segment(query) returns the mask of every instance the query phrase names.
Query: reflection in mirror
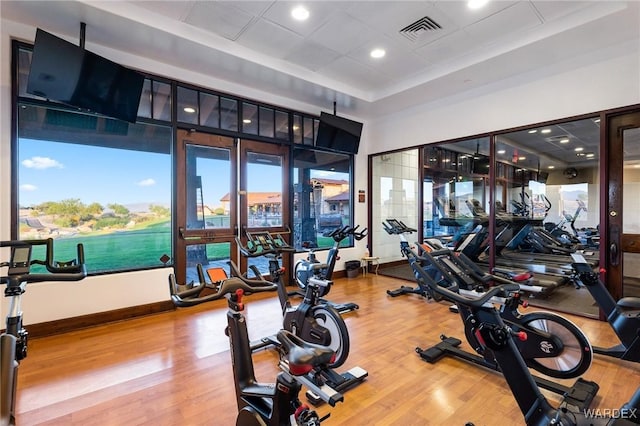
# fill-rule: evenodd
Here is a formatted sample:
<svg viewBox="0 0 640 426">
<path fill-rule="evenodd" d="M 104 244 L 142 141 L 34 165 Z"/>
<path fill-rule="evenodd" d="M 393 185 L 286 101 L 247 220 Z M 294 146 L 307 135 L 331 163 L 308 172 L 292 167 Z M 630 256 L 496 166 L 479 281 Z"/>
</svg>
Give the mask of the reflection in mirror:
<svg viewBox="0 0 640 426">
<path fill-rule="evenodd" d="M 495 265 L 500 268 L 508 268 L 514 271 L 529 271 L 535 273 L 531 283 L 542 288 L 542 294 L 532 294 L 535 304 L 566 312 L 597 316 L 598 312 L 589 293 L 576 290 L 577 283 L 572 278 L 571 253 L 581 253 L 594 268 L 598 266 L 599 178 L 599 162 L 598 158 L 600 135 L 598 119 L 589 118 L 560 124 L 540 126 L 496 136 L 496 182 L 494 197 L 502 213 L 496 209 L 495 226 Z"/>
<path fill-rule="evenodd" d="M 640 297 L 640 250 L 632 251 L 632 247 L 637 246 L 635 242 L 640 236 L 640 193 L 640 128 L 624 129 L 623 136 L 624 151 L 623 186 L 623 214 L 622 218 L 623 232 L 625 239 L 635 243 L 624 245 L 626 250 L 622 252 L 623 265 L 623 297 Z"/>
<path fill-rule="evenodd" d="M 371 253 L 381 259 L 381 263 L 402 259 L 398 239 L 384 231 L 381 224 L 385 220 L 391 218 L 400 220 L 410 227 L 418 229 L 418 184 L 419 180 L 418 149 L 407 150 L 407 151 L 378 155 L 373 157 L 372 166 L 372 191 L 371 195 L 372 215 L 372 224 L 369 231 L 373 236 L 373 246 Z M 412 239 L 416 240 L 420 237 L 413 233 Z"/>
<path fill-rule="evenodd" d="M 487 189 L 489 174 L 489 138 L 480 138 L 444 144 L 429 145 L 424 148 L 423 181 L 423 238 L 435 237 L 450 247 L 456 247 L 486 219 L 489 211 Z"/>
</svg>

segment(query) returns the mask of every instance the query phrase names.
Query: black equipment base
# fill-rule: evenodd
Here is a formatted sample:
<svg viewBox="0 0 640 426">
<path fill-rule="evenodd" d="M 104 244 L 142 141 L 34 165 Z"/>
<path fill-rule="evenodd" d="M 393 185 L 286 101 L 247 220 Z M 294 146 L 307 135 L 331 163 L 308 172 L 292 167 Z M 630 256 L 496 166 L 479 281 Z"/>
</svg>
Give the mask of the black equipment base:
<svg viewBox="0 0 640 426">
<path fill-rule="evenodd" d="M 595 397 L 599 389 L 599 385 L 597 383 L 578 378 L 572 387 L 568 387 L 540 377 L 532 376 L 539 387 L 563 396 L 562 407 L 566 407 L 573 412 L 583 412 L 584 409 L 588 408 Z M 416 351 L 421 358 L 430 363 L 434 363 L 446 356 L 450 356 L 499 372 L 499 367 L 494 363 L 487 360 L 479 355 L 467 352 L 459 348 L 461 340 L 454 337 L 449 337 L 442 335 L 440 343 L 426 349 L 416 348 Z"/>
</svg>

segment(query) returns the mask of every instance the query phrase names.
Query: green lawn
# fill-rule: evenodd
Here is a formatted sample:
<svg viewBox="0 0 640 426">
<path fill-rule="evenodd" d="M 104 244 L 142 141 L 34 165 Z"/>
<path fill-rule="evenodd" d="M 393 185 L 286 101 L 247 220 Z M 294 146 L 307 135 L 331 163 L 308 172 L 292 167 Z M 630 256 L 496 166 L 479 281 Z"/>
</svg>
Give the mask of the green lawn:
<svg viewBox="0 0 640 426">
<path fill-rule="evenodd" d="M 85 261 L 89 273 L 99 273 L 117 270 L 127 270 L 161 266 L 160 257 L 166 254 L 171 257 L 171 235 L 170 222 L 164 221 L 155 223 L 142 229 L 121 231 L 96 235 L 80 235 L 55 239 L 55 260 L 64 261 L 76 258 L 76 245 L 82 243 L 84 247 Z M 213 243 L 206 245 L 206 256 L 208 260 L 229 259 L 230 243 Z M 320 248 L 327 248 L 334 245 L 333 238 L 318 236 L 318 244 Z M 34 249 L 33 258 L 44 258 L 44 249 L 40 247 Z M 340 246 L 347 246 L 349 240 L 345 240 Z"/>
</svg>

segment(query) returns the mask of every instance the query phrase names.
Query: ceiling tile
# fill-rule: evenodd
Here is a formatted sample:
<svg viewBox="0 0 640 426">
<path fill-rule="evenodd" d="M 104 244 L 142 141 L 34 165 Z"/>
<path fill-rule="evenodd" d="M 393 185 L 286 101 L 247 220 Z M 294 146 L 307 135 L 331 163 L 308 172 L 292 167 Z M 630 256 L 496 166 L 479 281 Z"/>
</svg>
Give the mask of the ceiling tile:
<svg viewBox="0 0 640 426">
<path fill-rule="evenodd" d="M 429 2 L 407 1 L 366 1 L 364 2 L 353 2 L 350 7 L 346 10 L 348 14 L 359 20 L 368 26 L 390 36 L 396 33 L 403 28 L 421 18 L 434 12 L 434 8 Z"/>
<path fill-rule="evenodd" d="M 306 42 L 296 47 L 291 49 L 288 55 L 284 57 L 285 60 L 299 65 L 310 70 L 315 71 L 342 56 L 339 53 L 320 45 L 310 42 Z"/>
<path fill-rule="evenodd" d="M 459 28 L 463 28 L 489 17 L 517 3 L 517 1 L 506 0 L 494 1 L 490 1 L 483 7 L 479 9 L 470 9 L 467 5 L 467 1 L 459 1 L 441 0 L 435 2 L 434 7 L 452 21 L 452 24 Z"/>
<path fill-rule="evenodd" d="M 399 42 L 389 37 L 380 35 L 374 39 L 366 42 L 357 48 L 350 52 L 347 56 L 357 61 L 381 72 L 393 78 L 394 80 L 412 75 L 423 70 L 427 67 L 428 63 L 424 60 L 407 49 Z M 383 58 L 375 59 L 370 57 L 370 51 L 375 48 L 382 48 L 386 50 L 386 54 Z"/>
<path fill-rule="evenodd" d="M 422 47 L 415 49 L 414 53 L 433 66 L 452 62 L 459 57 L 472 51 L 481 45 L 481 41 L 471 36 L 463 30 L 458 30 Z"/>
<path fill-rule="evenodd" d="M 542 23 L 533 7 L 527 2 L 522 2 L 507 8 L 481 21 L 466 27 L 465 29 L 471 36 L 488 43 L 507 38 L 511 40 L 515 39 L 525 30 L 540 26 Z"/>
<path fill-rule="evenodd" d="M 272 57 L 281 59 L 290 54 L 291 50 L 299 45 L 304 40 L 301 36 L 266 20 L 260 19 L 250 25 L 237 40 L 239 44 L 261 53 Z"/>
<path fill-rule="evenodd" d="M 269 1 L 263 0 L 254 1 L 244 0 L 240 1 L 236 0 L 230 1 L 216 1 L 219 5 L 224 6 L 233 6 L 233 7 L 243 11 L 248 14 L 258 17 L 262 15 L 276 0 Z M 210 3 L 212 0 L 204 0 L 203 3 Z"/>
<path fill-rule="evenodd" d="M 534 8 L 538 11 L 545 22 L 560 18 L 567 15 L 578 11 L 587 7 L 593 3 L 589 1 L 531 1 Z"/>
<path fill-rule="evenodd" d="M 310 41 L 322 45 L 342 54 L 345 54 L 366 42 L 368 40 L 375 38 L 376 34 L 375 31 L 360 21 L 345 13 L 336 12 L 332 17 L 313 33 L 306 38 Z"/>
<path fill-rule="evenodd" d="M 276 1 L 263 15 L 264 18 L 282 27 L 302 36 L 306 36 L 312 33 L 329 19 L 333 13 L 339 9 L 340 3 L 329 1 L 315 1 L 303 3 L 305 7 L 309 10 L 309 18 L 304 21 L 299 21 L 292 18 L 291 13 L 293 7 L 300 5 L 300 2 L 280 1 Z"/>
<path fill-rule="evenodd" d="M 186 23 L 208 31 L 212 32 L 230 40 L 236 40 L 254 18 L 254 16 L 244 11 L 237 8 L 229 2 L 223 4 L 216 2 L 196 2 L 185 20 Z"/>
</svg>

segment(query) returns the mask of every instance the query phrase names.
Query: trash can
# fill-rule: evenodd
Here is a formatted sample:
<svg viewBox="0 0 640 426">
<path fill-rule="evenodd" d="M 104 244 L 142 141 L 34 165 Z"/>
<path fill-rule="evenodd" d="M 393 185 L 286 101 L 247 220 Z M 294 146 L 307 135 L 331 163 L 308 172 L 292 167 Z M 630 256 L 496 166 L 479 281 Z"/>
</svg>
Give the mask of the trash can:
<svg viewBox="0 0 640 426">
<path fill-rule="evenodd" d="M 360 265 L 360 261 L 356 260 L 352 260 L 354 261 L 349 261 L 345 262 L 345 266 L 346 274 L 348 278 L 354 278 L 358 276 L 359 275 Z"/>
</svg>

